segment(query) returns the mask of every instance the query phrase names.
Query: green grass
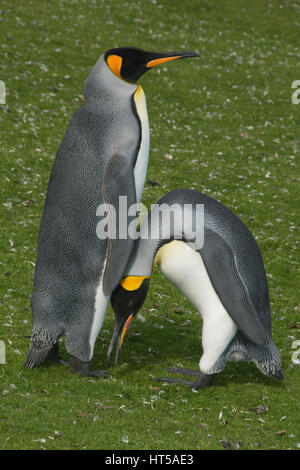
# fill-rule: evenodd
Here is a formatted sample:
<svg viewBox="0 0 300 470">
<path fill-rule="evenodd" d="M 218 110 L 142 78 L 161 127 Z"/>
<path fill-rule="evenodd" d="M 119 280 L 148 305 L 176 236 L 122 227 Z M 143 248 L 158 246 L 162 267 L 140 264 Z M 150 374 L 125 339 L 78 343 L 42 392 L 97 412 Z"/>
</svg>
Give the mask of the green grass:
<svg viewBox="0 0 300 470">
<path fill-rule="evenodd" d="M 6 343 L 7 365 L 0 365 L 0 449 L 222 449 L 226 446 L 244 449 L 297 449 L 300 442 L 300 367 L 291 363 L 292 342 L 300 339 L 299 320 L 298 222 L 299 218 L 299 141 L 300 107 L 291 103 L 291 83 L 300 78 L 299 28 L 300 4 L 294 0 L 215 1 L 165 0 L 136 2 L 122 1 L 42 1 L 2 0 L 0 18 L 0 80 L 6 81 L 7 105 L 0 105 L 1 201 L 0 280 L 1 297 L 0 338 Z M 202 57 L 168 64 L 147 73 L 140 81 L 146 94 L 151 131 L 151 147 L 148 178 L 159 182 L 159 187 L 146 184 L 143 201 L 148 207 L 167 191 L 182 187 L 203 191 L 227 205 L 245 222 L 256 238 L 262 251 L 269 280 L 274 340 L 282 356 L 285 380 L 282 384 L 265 377 L 251 364 L 229 364 L 216 378 L 212 388 L 195 393 L 183 386 L 168 386 L 155 382 L 155 377 L 164 376 L 168 365 L 196 368 L 201 354 L 201 321 L 195 310 L 158 272 L 154 273 L 148 297 L 140 313 L 147 321 L 135 320 L 126 337 L 118 368 L 109 369 L 112 379 L 94 380 L 70 375 L 65 367 L 46 365 L 33 370 L 23 369 L 31 331 L 30 297 L 32 292 L 37 236 L 50 170 L 70 117 L 82 101 L 83 83 L 100 54 L 111 47 L 130 45 L 150 50 L 197 50 Z M 113 326 L 113 315 L 110 307 L 97 343 L 92 365 L 104 368 L 107 349 Z M 267 407 L 262 415 L 251 410 L 260 405 Z M 174 313 L 175 308 L 183 310 L 183 314 Z M 62 342 L 62 355 L 67 358 Z"/>
</svg>

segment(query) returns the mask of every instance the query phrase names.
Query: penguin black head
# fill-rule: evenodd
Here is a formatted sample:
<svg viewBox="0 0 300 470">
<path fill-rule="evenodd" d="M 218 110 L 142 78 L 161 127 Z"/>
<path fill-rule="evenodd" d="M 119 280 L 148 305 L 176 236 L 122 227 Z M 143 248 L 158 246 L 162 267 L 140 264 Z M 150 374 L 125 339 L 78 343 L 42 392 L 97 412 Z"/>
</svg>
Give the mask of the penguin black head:
<svg viewBox="0 0 300 470">
<path fill-rule="evenodd" d="M 109 49 L 103 56 L 111 71 L 121 79 L 131 83 L 136 83 L 140 76 L 155 66 L 172 60 L 199 56 L 197 53 L 188 51 L 180 52 L 159 53 L 153 52 L 148 52 L 140 49 L 127 47 Z"/>
<path fill-rule="evenodd" d="M 108 362 L 110 361 L 111 353 L 117 337 L 119 337 L 117 350 L 116 353 L 115 364 L 117 364 L 120 350 L 125 334 L 132 320 L 140 309 L 144 302 L 148 291 L 150 281 L 150 277 L 138 276 L 130 276 L 125 278 L 124 278 L 111 295 L 111 304 L 115 314 L 115 323 L 113 335 L 109 347 L 107 355 Z"/>
</svg>

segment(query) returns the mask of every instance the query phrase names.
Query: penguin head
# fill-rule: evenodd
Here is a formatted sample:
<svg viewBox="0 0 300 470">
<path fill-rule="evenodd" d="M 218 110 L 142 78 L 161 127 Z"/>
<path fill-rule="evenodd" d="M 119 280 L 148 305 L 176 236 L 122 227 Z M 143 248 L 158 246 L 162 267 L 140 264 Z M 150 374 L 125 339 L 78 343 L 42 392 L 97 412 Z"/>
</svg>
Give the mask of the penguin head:
<svg viewBox="0 0 300 470">
<path fill-rule="evenodd" d="M 197 53 L 188 51 L 180 52 L 159 53 L 153 52 L 148 52 L 140 49 L 127 47 L 109 49 L 104 55 L 104 58 L 109 68 L 115 75 L 129 83 L 136 83 L 139 77 L 153 67 L 157 65 L 177 59 L 180 59 L 190 57 L 195 57 L 199 56 Z"/>
<path fill-rule="evenodd" d="M 124 278 L 111 295 L 111 304 L 115 314 L 115 323 L 113 335 L 109 347 L 107 355 L 108 363 L 110 359 L 113 347 L 118 336 L 118 344 L 116 352 L 115 364 L 117 364 L 120 350 L 126 332 L 131 322 L 143 304 L 147 295 L 150 282 L 150 276 L 129 276 Z"/>
</svg>

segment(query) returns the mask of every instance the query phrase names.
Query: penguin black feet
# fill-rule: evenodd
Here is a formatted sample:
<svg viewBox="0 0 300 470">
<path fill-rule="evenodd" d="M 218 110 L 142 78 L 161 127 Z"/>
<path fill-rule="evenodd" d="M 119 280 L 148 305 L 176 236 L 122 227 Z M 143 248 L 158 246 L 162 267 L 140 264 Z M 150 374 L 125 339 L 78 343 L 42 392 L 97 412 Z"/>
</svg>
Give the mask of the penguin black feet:
<svg viewBox="0 0 300 470">
<path fill-rule="evenodd" d="M 91 370 L 90 367 L 90 361 L 83 361 L 74 356 L 70 355 L 69 366 L 69 370 L 71 373 L 78 374 L 81 376 L 85 376 L 98 378 L 103 377 L 109 377 L 109 375 L 106 371 L 102 370 Z"/>
<path fill-rule="evenodd" d="M 61 365 L 66 365 L 69 363 L 66 361 L 62 360 L 60 356 L 59 355 L 59 345 L 58 341 L 57 341 L 49 352 L 47 358 L 47 360 L 49 360 L 53 362 L 55 362 Z"/>
<path fill-rule="evenodd" d="M 189 369 L 179 368 L 173 367 L 175 368 L 167 368 L 171 372 L 191 376 L 195 376 L 197 380 L 190 381 L 178 378 L 160 378 L 156 379 L 157 381 L 174 384 L 182 384 L 190 387 L 194 389 L 204 388 L 208 387 L 212 384 L 213 378 L 215 374 L 208 375 L 200 371 L 191 370 Z"/>
</svg>

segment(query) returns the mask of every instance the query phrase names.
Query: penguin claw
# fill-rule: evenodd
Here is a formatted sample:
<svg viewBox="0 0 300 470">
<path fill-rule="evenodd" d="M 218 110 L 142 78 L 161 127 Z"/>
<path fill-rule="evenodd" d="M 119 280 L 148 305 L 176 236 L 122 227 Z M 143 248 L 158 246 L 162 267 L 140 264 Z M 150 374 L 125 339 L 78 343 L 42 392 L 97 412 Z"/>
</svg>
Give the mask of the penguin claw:
<svg viewBox="0 0 300 470">
<path fill-rule="evenodd" d="M 191 388 L 195 388 L 194 386 L 196 383 L 196 381 L 188 381 L 183 379 L 175 378 L 157 378 L 156 381 L 161 382 L 173 384 L 182 384 L 191 387 Z"/>
<path fill-rule="evenodd" d="M 107 371 L 103 370 L 93 370 L 89 372 L 88 376 L 90 377 L 94 377 L 98 378 L 103 377 L 110 377 Z"/>
<path fill-rule="evenodd" d="M 195 376 L 198 377 L 201 372 L 196 370 L 181 368 L 175 367 L 171 367 L 166 369 L 171 372 L 180 374 L 185 375 Z"/>
<path fill-rule="evenodd" d="M 69 362 L 67 361 L 65 361 L 59 357 L 57 361 L 58 363 L 59 364 L 64 366 L 69 364 Z"/>
<path fill-rule="evenodd" d="M 184 379 L 178 378 L 159 378 L 155 380 L 162 382 L 173 384 L 180 384 L 185 385 L 193 389 L 205 388 L 210 386 L 213 380 L 214 374 L 209 375 L 202 372 L 188 369 L 179 368 L 173 367 L 175 368 L 168 368 L 168 370 L 175 373 L 179 373 L 183 375 L 190 375 L 198 377 L 193 381 L 189 381 Z"/>
</svg>

